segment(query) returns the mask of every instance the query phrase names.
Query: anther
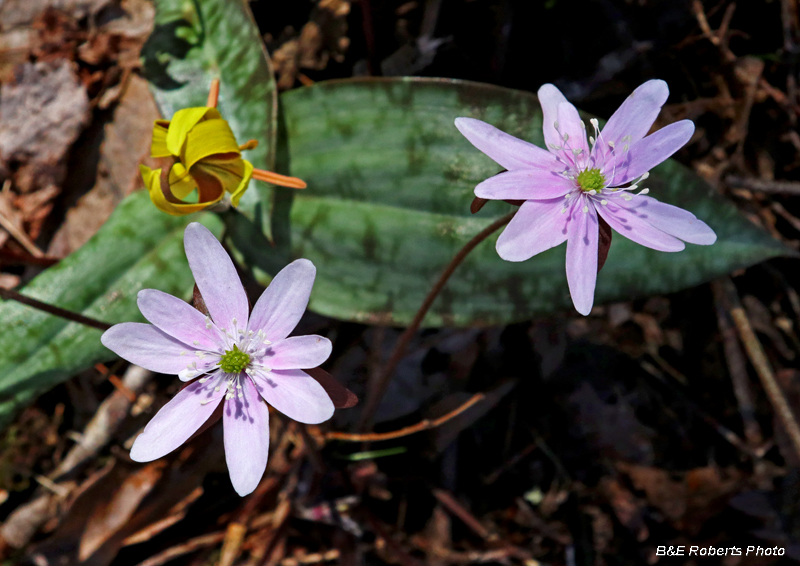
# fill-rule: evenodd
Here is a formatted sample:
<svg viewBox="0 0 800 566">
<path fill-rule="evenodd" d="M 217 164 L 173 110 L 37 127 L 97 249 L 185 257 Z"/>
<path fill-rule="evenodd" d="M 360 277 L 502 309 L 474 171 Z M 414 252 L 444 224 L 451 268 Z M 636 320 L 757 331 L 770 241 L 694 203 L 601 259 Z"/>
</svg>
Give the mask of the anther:
<svg viewBox="0 0 800 566">
<path fill-rule="evenodd" d="M 583 207 L 583 212 L 586 213 L 588 213 L 589 209 L 588 205 Z"/>
</svg>

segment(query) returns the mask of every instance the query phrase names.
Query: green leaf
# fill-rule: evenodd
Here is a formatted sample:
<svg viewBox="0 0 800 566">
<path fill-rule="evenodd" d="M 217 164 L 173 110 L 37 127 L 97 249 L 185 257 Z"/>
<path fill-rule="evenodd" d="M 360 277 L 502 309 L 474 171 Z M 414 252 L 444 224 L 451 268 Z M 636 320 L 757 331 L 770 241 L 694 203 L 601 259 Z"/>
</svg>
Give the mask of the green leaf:
<svg viewBox="0 0 800 566">
<path fill-rule="evenodd" d="M 466 116 L 482 119 L 513 135 L 543 146 L 541 110 L 535 96 L 528 93 L 455 80 L 402 78 L 335 81 L 288 92 L 281 97 L 283 124 L 286 132 L 285 161 L 278 165 L 307 181 L 308 189 L 301 191 L 278 190 L 271 218 L 277 248 L 272 251 L 254 237 L 255 227 L 240 219 L 228 223 L 234 243 L 249 261 L 264 270 L 255 272 L 265 283 L 276 270 L 276 263 L 303 256 L 316 263 L 318 276 L 309 307 L 320 313 L 345 320 L 402 325 L 409 322 L 446 264 L 469 239 L 512 206 L 492 201 L 475 217 L 468 212 L 475 185 L 500 171 L 500 167 L 473 147 L 453 126 L 455 117 Z M 681 253 L 660 253 L 638 245 L 617 234 L 597 285 L 596 304 L 676 291 L 790 251 L 748 221 L 690 170 L 671 160 L 653 170 L 648 183 L 653 197 L 691 210 L 718 232 L 718 242 L 711 247 L 690 245 Z M 496 235 L 478 246 L 455 272 L 424 322 L 426 326 L 505 324 L 572 307 L 566 282 L 564 244 L 519 264 L 501 260 L 494 249 Z"/>
<path fill-rule="evenodd" d="M 143 320 L 136 305 L 136 293 L 143 288 L 156 288 L 174 295 L 190 298 L 194 282 L 184 253 L 182 241 L 184 228 L 191 220 L 200 222 L 219 235 L 223 226 L 217 216 L 207 213 L 185 217 L 173 217 L 156 211 L 145 191 L 138 191 L 124 200 L 94 237 L 77 251 L 33 279 L 22 291 L 26 295 L 108 323 Z M 3 323 L 3 331 L 0 335 L 0 425 L 4 425 L 16 410 L 44 391 L 101 361 L 115 356 L 100 343 L 101 331 L 56 317 L 15 302 L 0 302 L 0 319 Z"/>
<path fill-rule="evenodd" d="M 257 168 L 273 170 L 277 111 L 277 91 L 271 64 L 262 39 L 246 2 L 242 0 L 155 0 L 156 18 L 154 30 L 142 51 L 144 72 L 162 114 L 167 119 L 181 108 L 205 106 L 212 79 L 219 78 L 221 83 L 218 108 L 231 127 L 239 143 L 255 138 L 259 143 L 257 148 L 244 152 L 244 157 Z M 251 181 L 251 185 L 240 202 L 240 210 L 252 218 L 260 202 L 269 197 L 269 187 L 263 183 Z"/>
</svg>

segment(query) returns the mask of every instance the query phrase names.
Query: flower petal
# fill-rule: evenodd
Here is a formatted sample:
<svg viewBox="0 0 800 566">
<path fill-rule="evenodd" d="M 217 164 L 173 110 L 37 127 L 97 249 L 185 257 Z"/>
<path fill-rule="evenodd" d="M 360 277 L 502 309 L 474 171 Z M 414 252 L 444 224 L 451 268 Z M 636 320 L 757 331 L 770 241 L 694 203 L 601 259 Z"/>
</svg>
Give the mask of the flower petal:
<svg viewBox="0 0 800 566">
<path fill-rule="evenodd" d="M 314 368 L 322 364 L 329 357 L 333 346 L 328 338 L 314 335 L 292 337 L 277 341 L 268 348 L 266 356 L 258 361 L 270 369 L 299 369 Z"/>
<path fill-rule="evenodd" d="M 622 158 L 622 162 L 617 164 L 615 177 L 609 186 L 616 187 L 634 180 L 668 158 L 689 141 L 694 132 L 694 124 L 689 120 L 683 120 L 667 126 L 631 145 L 627 154 Z M 605 166 L 608 173 L 613 166 L 613 160 L 607 160 Z M 617 147 L 617 152 L 622 148 Z"/>
<path fill-rule="evenodd" d="M 567 214 L 560 213 L 566 204 L 564 198 L 559 198 L 543 201 L 527 201 L 523 203 L 508 225 L 497 240 L 496 248 L 501 258 L 508 261 L 524 261 L 541 252 L 563 243 L 567 238 Z"/>
<path fill-rule="evenodd" d="M 124 359 L 151 371 L 167 374 L 177 374 L 195 360 L 187 354 L 194 348 L 172 337 L 150 324 L 128 322 L 115 325 L 104 333 L 101 337 L 102 344 Z"/>
<path fill-rule="evenodd" d="M 579 170 L 585 169 L 589 163 L 590 154 L 585 127 L 576 108 L 570 102 L 563 102 L 558 105 L 558 115 L 559 131 L 562 137 L 559 145 L 564 147 L 566 155 L 573 160 Z M 567 136 L 566 140 L 563 138 Z"/>
<path fill-rule="evenodd" d="M 251 379 L 242 376 L 238 381 L 242 387 L 240 395 L 226 399 L 223 412 L 224 444 L 226 459 L 232 484 L 236 492 L 241 496 L 248 495 L 257 487 L 263 476 L 267 465 L 269 444 L 269 421 L 268 408 L 259 395 Z"/>
<path fill-rule="evenodd" d="M 598 207 L 599 213 L 615 231 L 629 239 L 646 247 L 665 252 L 675 252 L 683 250 L 686 246 L 681 241 L 651 225 L 648 221 L 641 217 L 636 211 L 625 208 L 626 203 L 621 196 L 614 195 L 614 197 L 608 196 L 608 205 Z"/>
<path fill-rule="evenodd" d="M 545 142 L 548 148 L 552 146 L 560 146 L 564 143 L 561 135 L 556 131 L 555 124 L 558 120 L 558 106 L 560 103 L 567 102 L 567 100 L 557 87 L 551 84 L 545 84 L 540 87 L 537 93 L 538 99 L 542 107 L 543 113 L 543 130 Z"/>
<path fill-rule="evenodd" d="M 306 259 L 298 259 L 285 267 L 275 276 L 256 304 L 250 318 L 249 329 L 254 331 L 263 330 L 267 339 L 273 342 L 286 338 L 299 322 L 306 309 L 315 278 L 316 270 L 312 262 Z"/>
<path fill-rule="evenodd" d="M 543 200 L 558 197 L 562 197 L 574 188 L 574 183 L 549 169 L 535 168 L 530 168 L 511 171 L 507 171 L 489 178 L 477 185 L 475 189 L 475 195 L 482 198 L 493 199 L 504 199 Z"/>
<path fill-rule="evenodd" d="M 140 310 L 146 319 L 158 328 L 170 336 L 188 345 L 192 346 L 191 350 L 202 350 L 221 351 L 224 347 L 225 343 L 214 327 L 206 328 L 206 317 L 199 311 L 187 303 L 176 297 L 155 289 L 142 289 L 137 296 L 137 303 Z"/>
<path fill-rule="evenodd" d="M 318 424 L 331 418 L 334 411 L 334 405 L 322 386 L 308 374 L 298 368 L 288 370 L 277 370 L 269 372 L 254 372 L 253 377 L 257 388 L 264 399 L 277 410 L 296 421 L 308 424 Z"/>
<path fill-rule="evenodd" d="M 187 133 L 183 161 L 187 169 L 191 169 L 195 164 L 206 158 L 221 154 L 227 154 L 226 157 L 237 158 L 240 154 L 239 148 L 228 122 L 223 119 L 206 119 L 196 125 Z"/>
<path fill-rule="evenodd" d="M 580 314 L 588 315 L 592 309 L 597 275 L 599 228 L 595 207 L 584 197 L 580 197 L 569 212 L 570 218 L 568 225 L 568 239 L 566 257 L 566 270 L 569 289 L 575 308 Z"/>
<path fill-rule="evenodd" d="M 178 110 L 169 122 L 169 126 L 165 142 L 169 151 L 173 156 L 181 158 L 184 148 L 187 136 L 194 126 L 204 119 L 222 119 L 219 111 L 214 108 L 202 107 L 195 107 Z"/>
<path fill-rule="evenodd" d="M 247 327 L 249 308 L 247 297 L 233 263 L 230 257 L 216 238 L 209 230 L 199 223 L 191 223 L 186 227 L 184 240 L 186 255 L 197 285 L 212 319 L 219 329 L 235 332 L 235 328 L 243 329 Z"/>
<path fill-rule="evenodd" d="M 223 378 L 221 375 L 204 383 L 195 381 L 177 393 L 149 422 L 142 433 L 136 439 L 131 449 L 130 456 L 136 462 L 147 462 L 160 458 L 176 449 L 192 436 L 208 419 L 217 407 L 225 392 L 219 392 L 214 389 Z"/>
<path fill-rule="evenodd" d="M 628 136 L 627 143 L 632 144 L 642 139 L 648 132 L 658 115 L 669 94 L 669 90 L 666 82 L 662 80 L 650 80 L 641 85 L 631 93 L 610 118 L 602 130 L 600 139 L 604 148 L 610 141 L 621 148 L 624 143 L 622 140 Z"/>
<path fill-rule="evenodd" d="M 459 131 L 478 149 L 504 168 L 510 170 L 537 168 L 543 168 L 548 170 L 559 169 L 560 164 L 550 152 L 535 145 L 510 135 L 489 124 L 476 119 L 462 117 L 455 120 L 455 124 Z"/>
<path fill-rule="evenodd" d="M 169 121 L 163 120 L 156 120 L 154 123 L 151 146 L 151 157 L 156 158 L 168 157 L 171 155 L 166 144 L 166 139 L 169 125 Z"/>
<path fill-rule="evenodd" d="M 153 170 L 141 164 L 139 168 L 150 197 L 154 205 L 159 209 L 171 215 L 178 216 L 189 214 L 203 210 L 221 200 L 225 192 L 220 191 L 217 199 L 209 202 L 191 203 L 179 203 L 168 201 L 162 189 L 160 178 L 162 170 L 161 168 Z M 171 170 L 169 175 L 172 176 Z"/>
<path fill-rule="evenodd" d="M 644 220 L 655 228 L 670 235 L 690 243 L 700 245 L 710 245 L 716 242 L 717 237 L 714 231 L 704 222 L 696 218 L 694 214 L 678 207 L 661 202 L 651 197 L 642 195 L 632 195 L 632 200 L 628 202 L 617 201 L 618 204 Z"/>
</svg>

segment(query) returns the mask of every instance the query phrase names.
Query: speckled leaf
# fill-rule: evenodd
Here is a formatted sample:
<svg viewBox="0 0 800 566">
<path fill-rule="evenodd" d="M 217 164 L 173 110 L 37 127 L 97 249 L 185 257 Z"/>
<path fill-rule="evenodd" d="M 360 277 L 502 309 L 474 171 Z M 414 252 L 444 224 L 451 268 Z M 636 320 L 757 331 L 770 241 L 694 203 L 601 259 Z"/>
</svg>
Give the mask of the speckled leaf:
<svg viewBox="0 0 800 566">
<path fill-rule="evenodd" d="M 22 290 L 24 294 L 105 322 L 143 321 L 136 305 L 136 293 L 143 288 L 155 288 L 189 299 L 194 283 L 183 249 L 183 231 L 189 221 L 199 221 L 219 235 L 223 226 L 217 217 L 208 213 L 178 218 L 156 212 L 145 191 L 138 191 L 124 200 L 94 237 L 77 251 L 36 277 Z M 14 302 L 0 302 L 0 320 L 4 324 L 0 336 L 0 425 L 4 425 L 17 409 L 45 390 L 92 366 L 96 362 L 115 357 L 100 344 L 101 331 L 62 319 Z"/>
<path fill-rule="evenodd" d="M 258 168 L 273 170 L 277 108 L 277 91 L 269 58 L 247 3 L 242 0 L 155 0 L 156 14 L 155 28 L 143 49 L 144 72 L 163 116 L 168 118 L 181 108 L 206 105 L 211 80 L 218 77 L 221 81 L 218 108 L 229 123 L 239 143 L 255 138 L 259 143 L 258 147 L 244 152 L 244 156 Z M 240 210 L 252 218 L 259 201 L 267 197 L 269 190 L 265 184 L 251 181 L 251 186 L 240 202 Z"/>
<path fill-rule="evenodd" d="M 512 206 L 492 201 L 475 217 L 468 212 L 475 185 L 501 168 L 469 144 L 452 124 L 457 116 L 480 118 L 518 137 L 543 145 L 539 104 L 532 94 L 478 84 L 436 79 L 372 79 L 329 82 L 282 94 L 282 116 L 287 132 L 286 159 L 278 164 L 307 181 L 309 189 L 293 192 L 281 190 L 272 213 L 277 249 L 266 253 L 250 246 L 250 260 L 264 267 L 263 280 L 274 271 L 276 258 L 306 257 L 316 263 L 318 275 L 310 305 L 315 311 L 346 320 L 407 325 L 442 269 L 467 240 Z M 688 169 L 671 160 L 654 170 L 648 184 L 654 197 L 689 209 L 715 229 L 720 240 L 712 247 L 690 245 L 681 253 L 661 253 L 642 247 L 617 234 L 598 282 L 596 303 L 675 291 L 789 251 L 753 225 Z M 502 261 L 495 252 L 496 235 L 477 247 L 459 267 L 425 320 L 427 326 L 508 323 L 571 307 L 564 268 L 564 244 L 521 264 Z M 235 239 L 244 254 L 249 242 L 241 236 Z M 236 227 L 242 233 L 248 232 L 240 222 Z"/>
</svg>

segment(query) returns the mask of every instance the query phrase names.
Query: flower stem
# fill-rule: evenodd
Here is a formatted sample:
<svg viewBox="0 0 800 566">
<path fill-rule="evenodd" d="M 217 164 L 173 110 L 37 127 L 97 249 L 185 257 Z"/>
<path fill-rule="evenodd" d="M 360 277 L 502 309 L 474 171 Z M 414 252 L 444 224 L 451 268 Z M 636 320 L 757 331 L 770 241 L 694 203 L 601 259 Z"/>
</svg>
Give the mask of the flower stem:
<svg viewBox="0 0 800 566">
<path fill-rule="evenodd" d="M 359 422 L 358 428 L 362 431 L 368 428 L 392 378 L 398 364 L 402 358 L 409 344 L 435 299 L 441 291 L 455 270 L 475 247 L 493 233 L 512 220 L 516 210 L 495 221 L 472 238 L 451 260 L 427 295 L 412 321 L 397 341 L 382 372 L 367 396 L 366 403 Z"/>
<path fill-rule="evenodd" d="M 0 288 L 0 298 L 7 300 L 13 300 L 31 307 L 65 319 L 98 329 L 103 330 L 108 330 L 112 325 L 82 315 L 38 300 L 12 290 Z"/>
</svg>

